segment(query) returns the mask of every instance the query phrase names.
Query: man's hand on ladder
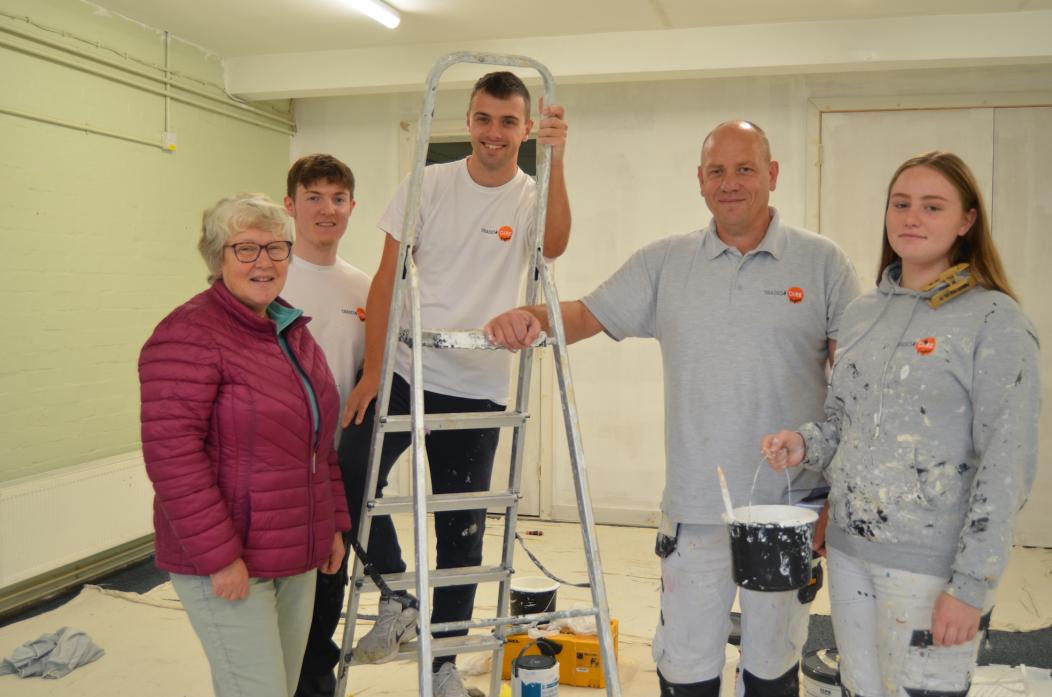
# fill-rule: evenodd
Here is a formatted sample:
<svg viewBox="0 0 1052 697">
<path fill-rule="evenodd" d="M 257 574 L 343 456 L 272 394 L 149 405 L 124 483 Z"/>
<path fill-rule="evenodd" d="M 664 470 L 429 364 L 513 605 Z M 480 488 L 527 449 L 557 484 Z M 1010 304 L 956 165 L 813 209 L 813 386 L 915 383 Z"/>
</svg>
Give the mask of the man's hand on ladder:
<svg viewBox="0 0 1052 697">
<path fill-rule="evenodd" d="M 543 328 L 541 321 L 531 313 L 520 308 L 515 308 L 495 317 L 486 324 L 484 331 L 487 339 L 494 345 L 513 351 L 530 347 L 538 337 Z"/>
<path fill-rule="evenodd" d="M 378 390 L 379 376 L 363 373 L 362 377 L 355 386 L 349 396 L 341 418 L 341 426 L 345 428 L 353 421 L 357 425 L 361 424 L 368 407 L 376 397 Z"/>
<path fill-rule="evenodd" d="M 568 128 L 565 118 L 565 108 L 558 104 L 546 105 L 542 96 L 539 102 L 541 118 L 537 133 L 537 143 L 543 145 L 551 145 L 553 160 L 561 161 L 564 155 Z"/>
</svg>

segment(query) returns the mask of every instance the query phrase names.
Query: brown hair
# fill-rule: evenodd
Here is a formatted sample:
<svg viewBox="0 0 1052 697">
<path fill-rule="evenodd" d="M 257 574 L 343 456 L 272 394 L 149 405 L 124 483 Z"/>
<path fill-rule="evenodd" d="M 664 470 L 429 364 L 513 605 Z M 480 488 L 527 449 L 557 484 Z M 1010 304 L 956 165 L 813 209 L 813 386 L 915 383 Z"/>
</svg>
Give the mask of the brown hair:
<svg viewBox="0 0 1052 697">
<path fill-rule="evenodd" d="M 469 106 L 478 92 L 483 92 L 498 99 L 507 100 L 516 95 L 523 98 L 525 105 L 525 115 L 528 120 L 531 107 L 531 99 L 529 91 L 521 79 L 513 73 L 506 71 L 498 71 L 486 74 L 476 81 L 469 99 Z"/>
<path fill-rule="evenodd" d="M 965 234 L 956 239 L 950 251 L 950 265 L 968 263 L 970 273 L 977 283 L 987 289 L 1000 291 L 1015 299 L 991 234 L 988 215 L 979 186 L 970 168 L 956 154 L 940 151 L 931 151 L 911 158 L 898 167 L 889 183 L 885 208 L 886 213 L 892 188 L 903 172 L 914 167 L 927 167 L 942 175 L 955 187 L 961 199 L 963 211 L 975 210 L 976 215 L 973 224 Z M 889 243 L 885 214 L 881 259 L 879 265 L 877 279 L 878 285 L 886 267 L 901 259 Z"/>
<path fill-rule="evenodd" d="M 325 154 L 313 154 L 299 158 L 291 167 L 287 176 L 287 195 L 294 200 L 298 185 L 308 186 L 322 180 L 339 185 L 345 186 L 349 192 L 352 200 L 354 196 L 355 182 L 353 174 L 346 164 L 331 155 Z"/>
</svg>

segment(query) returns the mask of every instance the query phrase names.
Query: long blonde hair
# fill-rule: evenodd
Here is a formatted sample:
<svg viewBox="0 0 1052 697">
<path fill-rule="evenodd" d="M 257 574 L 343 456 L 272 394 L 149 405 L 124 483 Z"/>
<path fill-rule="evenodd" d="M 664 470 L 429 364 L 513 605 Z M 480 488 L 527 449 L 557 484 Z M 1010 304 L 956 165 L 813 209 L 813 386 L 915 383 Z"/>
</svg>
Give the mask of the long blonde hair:
<svg viewBox="0 0 1052 697">
<path fill-rule="evenodd" d="M 956 239 L 950 251 L 950 265 L 967 263 L 971 274 L 978 284 L 988 289 L 1000 291 L 1017 300 L 1016 294 L 1012 291 L 991 234 L 988 215 L 981 192 L 973 173 L 960 157 L 952 153 L 940 151 L 931 151 L 911 158 L 898 167 L 889 183 L 885 211 L 889 205 L 892 187 L 903 172 L 914 167 L 928 167 L 945 177 L 958 191 L 964 211 L 975 210 L 976 214 L 975 221 L 966 233 Z M 885 215 L 881 257 L 877 278 L 878 285 L 886 268 L 901 258 L 890 246 Z"/>
</svg>

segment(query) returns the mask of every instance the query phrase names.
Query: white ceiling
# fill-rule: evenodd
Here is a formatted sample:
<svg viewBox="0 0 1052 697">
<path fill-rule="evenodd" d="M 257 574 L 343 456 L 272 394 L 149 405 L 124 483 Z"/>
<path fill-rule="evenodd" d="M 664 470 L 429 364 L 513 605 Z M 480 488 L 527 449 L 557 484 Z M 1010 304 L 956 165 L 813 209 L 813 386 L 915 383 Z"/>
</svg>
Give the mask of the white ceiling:
<svg viewBox="0 0 1052 697">
<path fill-rule="evenodd" d="M 734 2 L 707 0 L 387 0 L 402 13 L 402 24 L 390 31 L 356 12 L 341 0 L 92 0 L 95 5 L 172 34 L 227 58 L 322 51 L 391 47 L 428 44 L 579 35 L 754 24 L 1017 12 L 1052 9 L 1052 0 L 741 0 Z"/>
</svg>

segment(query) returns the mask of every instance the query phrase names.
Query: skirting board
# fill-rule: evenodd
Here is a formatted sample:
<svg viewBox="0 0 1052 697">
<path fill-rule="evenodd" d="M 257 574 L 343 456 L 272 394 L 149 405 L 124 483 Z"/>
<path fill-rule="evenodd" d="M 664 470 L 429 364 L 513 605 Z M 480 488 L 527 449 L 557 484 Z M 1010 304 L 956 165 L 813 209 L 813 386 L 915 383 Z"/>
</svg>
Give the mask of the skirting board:
<svg viewBox="0 0 1052 697">
<path fill-rule="evenodd" d="M 150 534 L 132 542 L 16 584 L 0 589 L 0 618 L 13 614 L 60 594 L 83 583 L 91 582 L 121 569 L 149 558 L 154 552 L 154 535 Z"/>
<path fill-rule="evenodd" d="M 152 486 L 147 478 L 140 451 L 136 451 L 11 481 L 0 483 L 0 599 L 13 594 L 23 598 L 27 584 L 51 587 L 51 579 L 79 577 L 87 567 L 105 566 L 99 557 L 136 544 L 152 533 Z"/>
<path fill-rule="evenodd" d="M 594 507 L 593 512 L 596 523 L 601 524 L 640 527 L 649 527 L 656 528 L 660 521 L 660 512 L 656 510 L 622 509 L 616 508 Z M 551 512 L 551 519 L 555 521 L 575 522 L 579 520 L 577 505 L 569 505 L 553 504 Z"/>
</svg>

